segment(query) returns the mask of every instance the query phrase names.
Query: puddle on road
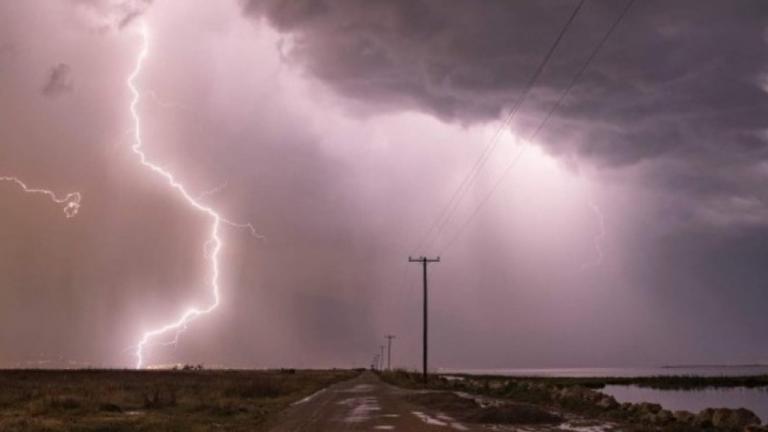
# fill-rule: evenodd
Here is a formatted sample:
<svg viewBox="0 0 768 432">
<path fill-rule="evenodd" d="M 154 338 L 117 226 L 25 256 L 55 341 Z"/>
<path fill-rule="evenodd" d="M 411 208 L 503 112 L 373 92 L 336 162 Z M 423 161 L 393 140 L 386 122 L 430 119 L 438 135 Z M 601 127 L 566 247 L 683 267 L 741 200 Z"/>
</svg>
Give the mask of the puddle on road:
<svg viewBox="0 0 768 432">
<path fill-rule="evenodd" d="M 588 425 L 579 425 L 571 423 L 567 423 L 560 425 L 559 429 L 563 431 L 574 432 L 607 432 L 613 430 L 613 426 L 608 424 Z"/>
<path fill-rule="evenodd" d="M 448 424 L 447 422 L 437 419 L 439 418 L 431 417 L 423 412 L 417 411 L 411 411 L 414 415 L 427 424 L 431 425 L 440 426 L 447 426 Z"/>
<path fill-rule="evenodd" d="M 293 406 L 302 404 L 306 403 L 310 401 L 320 394 L 324 392 L 325 392 L 326 389 L 322 389 L 300 400 L 293 403 L 292 404 Z"/>
<path fill-rule="evenodd" d="M 358 397 L 354 398 L 348 398 L 336 403 L 340 405 L 351 407 L 351 410 L 343 420 L 346 423 L 359 423 L 371 420 L 373 412 L 381 410 L 378 401 L 375 397 Z"/>
<path fill-rule="evenodd" d="M 611 432 L 618 431 L 617 426 L 613 424 L 597 424 L 587 421 L 571 421 L 555 426 L 530 426 L 508 425 L 487 425 L 490 430 L 498 432 Z"/>
<path fill-rule="evenodd" d="M 338 392 L 343 393 L 368 393 L 373 391 L 374 387 L 373 385 L 367 384 L 359 384 L 349 389 L 338 390 Z"/>
<path fill-rule="evenodd" d="M 414 415 L 426 424 L 435 426 L 448 427 L 448 426 L 453 429 L 461 431 L 465 431 L 469 429 L 460 423 L 456 422 L 453 418 L 444 414 L 437 414 L 434 418 L 420 411 L 412 411 L 413 416 Z"/>
</svg>

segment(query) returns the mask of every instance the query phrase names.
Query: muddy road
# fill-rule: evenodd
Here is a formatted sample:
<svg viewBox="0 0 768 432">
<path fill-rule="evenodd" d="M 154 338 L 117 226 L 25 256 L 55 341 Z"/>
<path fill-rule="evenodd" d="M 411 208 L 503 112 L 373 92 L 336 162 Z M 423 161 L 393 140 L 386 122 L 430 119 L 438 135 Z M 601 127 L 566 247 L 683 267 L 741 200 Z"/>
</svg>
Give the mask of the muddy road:
<svg viewBox="0 0 768 432">
<path fill-rule="evenodd" d="M 398 431 L 415 432 L 440 431 L 444 432 L 459 431 L 605 431 L 616 430 L 606 425 L 586 424 L 575 419 L 552 425 L 518 425 L 478 424 L 456 420 L 462 413 L 454 413 L 443 410 L 433 409 L 413 403 L 414 395 L 425 392 L 403 389 L 384 383 L 374 373 L 366 372 L 351 380 L 336 384 L 295 403 L 275 418 L 268 429 L 272 432 L 375 431 Z"/>
</svg>

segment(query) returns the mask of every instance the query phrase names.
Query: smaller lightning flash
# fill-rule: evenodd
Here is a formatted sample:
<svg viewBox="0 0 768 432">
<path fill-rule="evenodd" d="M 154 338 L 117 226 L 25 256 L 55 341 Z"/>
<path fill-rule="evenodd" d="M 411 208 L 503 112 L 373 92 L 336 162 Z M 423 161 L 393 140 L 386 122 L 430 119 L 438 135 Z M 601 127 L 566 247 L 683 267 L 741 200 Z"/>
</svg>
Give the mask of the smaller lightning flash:
<svg viewBox="0 0 768 432">
<path fill-rule="evenodd" d="M 581 270 L 585 270 L 592 267 L 596 267 L 601 265 L 604 257 L 603 240 L 606 236 L 605 219 L 601 210 L 594 200 L 589 200 L 589 206 L 597 221 L 598 228 L 593 237 L 593 247 L 595 252 L 595 256 L 591 261 L 583 263 L 581 266 Z"/>
<path fill-rule="evenodd" d="M 61 205 L 66 218 L 71 218 L 77 215 L 80 209 L 82 197 L 79 192 L 75 192 L 69 193 L 60 198 L 57 194 L 50 190 L 39 188 L 34 188 L 30 187 L 17 177 L 1 176 L 0 181 L 12 182 L 21 188 L 25 193 L 46 195 L 53 203 Z"/>
</svg>

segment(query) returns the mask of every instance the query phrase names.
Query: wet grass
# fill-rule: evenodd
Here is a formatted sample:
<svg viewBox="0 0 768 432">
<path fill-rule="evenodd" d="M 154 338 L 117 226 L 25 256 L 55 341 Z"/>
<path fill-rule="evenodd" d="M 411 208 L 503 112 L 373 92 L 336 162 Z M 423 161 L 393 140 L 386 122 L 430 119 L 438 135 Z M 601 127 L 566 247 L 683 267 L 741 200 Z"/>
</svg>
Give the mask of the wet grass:
<svg viewBox="0 0 768 432">
<path fill-rule="evenodd" d="M 0 370 L 0 430 L 9 432 L 22 431 L 40 432 L 77 431 L 87 432 L 158 431 L 254 431 L 271 415 L 280 411 L 291 403 L 335 382 L 354 377 L 358 372 L 336 370 L 332 371 L 294 370 L 286 371 L 139 371 L 105 370 L 56 371 L 46 370 Z"/>
</svg>

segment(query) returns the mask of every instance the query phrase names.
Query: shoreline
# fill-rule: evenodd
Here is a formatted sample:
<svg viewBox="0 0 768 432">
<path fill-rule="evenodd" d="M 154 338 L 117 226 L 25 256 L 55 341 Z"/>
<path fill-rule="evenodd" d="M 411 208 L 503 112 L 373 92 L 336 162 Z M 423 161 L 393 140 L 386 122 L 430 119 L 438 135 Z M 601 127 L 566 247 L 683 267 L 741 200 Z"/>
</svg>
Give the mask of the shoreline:
<svg viewBox="0 0 768 432">
<path fill-rule="evenodd" d="M 459 392 L 516 403 L 527 403 L 590 419 L 621 424 L 640 430 L 676 431 L 742 431 L 759 432 L 768 431 L 768 426 L 762 426 L 764 421 L 749 409 L 712 407 L 699 410 L 695 412 L 683 410 L 671 410 L 653 402 L 620 402 L 614 397 L 599 390 L 608 385 L 639 385 L 660 390 L 699 390 L 707 388 L 768 387 L 768 375 L 735 377 L 692 377 L 688 376 L 564 378 L 461 374 L 439 374 L 425 387 L 421 383 L 419 374 L 402 371 L 383 373 L 384 379 L 395 385 L 439 391 Z"/>
</svg>

